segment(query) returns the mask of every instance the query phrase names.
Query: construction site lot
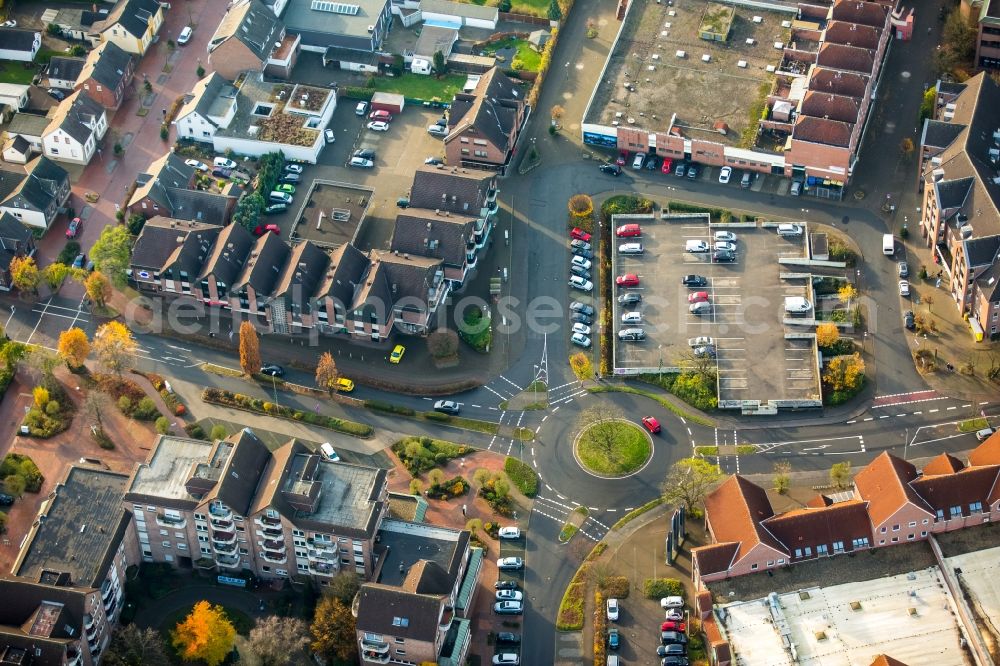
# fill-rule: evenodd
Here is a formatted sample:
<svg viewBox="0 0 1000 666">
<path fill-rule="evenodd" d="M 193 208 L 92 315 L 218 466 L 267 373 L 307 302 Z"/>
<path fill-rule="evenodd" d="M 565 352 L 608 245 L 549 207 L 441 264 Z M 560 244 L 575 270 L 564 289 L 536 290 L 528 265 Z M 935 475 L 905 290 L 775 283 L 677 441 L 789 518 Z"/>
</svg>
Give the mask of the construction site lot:
<svg viewBox="0 0 1000 666">
<path fill-rule="evenodd" d="M 972 663 L 965 650 L 953 600 L 938 566 L 929 566 L 913 571 L 869 580 L 822 587 L 811 587 L 781 594 L 776 593 L 754 600 L 723 605 L 717 609 L 738 662 L 747 666 L 765 665 L 846 666 L 872 663 L 876 656 L 884 653 L 909 666 L 955 665 Z M 864 569 L 858 564 L 868 557 L 861 553 L 852 561 L 856 571 Z"/>
<path fill-rule="evenodd" d="M 795 14 L 692 0 L 637 0 L 631 4 L 602 78 L 598 82 L 583 122 L 601 125 L 637 126 L 649 131 L 666 131 L 675 113 L 674 124 L 684 130 L 687 136 L 739 145 L 743 133 L 760 117 L 758 107 L 773 84 L 774 74 L 767 70 L 780 64 L 782 51 L 775 45 L 788 43 Z M 731 21 L 726 41 L 713 41 L 699 37 L 700 31 L 720 21 Z M 729 127 L 724 136 L 715 128 L 720 121 Z"/>
</svg>

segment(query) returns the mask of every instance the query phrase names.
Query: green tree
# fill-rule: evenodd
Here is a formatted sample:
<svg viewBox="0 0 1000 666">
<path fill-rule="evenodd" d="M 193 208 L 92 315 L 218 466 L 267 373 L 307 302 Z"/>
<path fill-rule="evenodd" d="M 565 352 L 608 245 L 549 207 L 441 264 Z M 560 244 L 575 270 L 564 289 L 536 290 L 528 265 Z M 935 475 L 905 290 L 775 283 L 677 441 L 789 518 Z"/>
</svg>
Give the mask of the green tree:
<svg viewBox="0 0 1000 666">
<path fill-rule="evenodd" d="M 447 63 L 444 54 L 439 50 L 433 54 L 433 69 L 437 75 L 444 75 L 447 71 Z"/>
<path fill-rule="evenodd" d="M 42 271 L 41 277 L 52 292 L 57 293 L 67 278 L 70 274 L 70 267 L 60 262 L 55 262 L 45 267 Z"/>
<path fill-rule="evenodd" d="M 551 21 L 557 21 L 561 20 L 562 16 L 562 12 L 557 0 L 550 0 L 547 13 L 548 19 Z"/>
<path fill-rule="evenodd" d="M 360 590 L 361 580 L 358 575 L 350 571 L 343 570 L 330 580 L 327 590 L 327 594 L 338 599 L 346 605 L 350 606 L 359 590 Z"/>
<path fill-rule="evenodd" d="M 722 478 L 722 474 L 718 467 L 701 458 L 686 458 L 678 461 L 672 465 L 662 485 L 662 494 L 666 501 L 672 504 L 684 506 L 689 511 L 699 509 L 708 493 Z"/>
<path fill-rule="evenodd" d="M 851 467 L 850 462 L 844 461 L 832 465 L 829 473 L 831 484 L 838 488 L 845 488 L 850 485 L 851 473 Z"/>
<path fill-rule="evenodd" d="M 788 462 L 779 462 L 774 464 L 774 475 L 773 479 L 774 489 L 781 495 L 787 494 L 790 486 L 790 475 L 791 467 Z"/>
<path fill-rule="evenodd" d="M 921 122 L 926 119 L 933 118 L 936 106 L 937 94 L 936 88 L 932 86 L 925 91 L 921 102 L 919 119 Z"/>
<path fill-rule="evenodd" d="M 212 428 L 210 432 L 210 439 L 214 441 L 224 439 L 228 436 L 228 433 L 226 427 L 220 424 L 215 424 Z"/>
<path fill-rule="evenodd" d="M 23 495 L 26 487 L 26 482 L 24 478 L 17 475 L 10 475 L 3 479 L 3 486 L 6 493 L 12 496 L 19 498 Z"/>
<path fill-rule="evenodd" d="M 505 13 L 510 13 L 512 6 L 512 0 L 500 0 L 498 7 L 498 11 Z"/>
<path fill-rule="evenodd" d="M 341 661 L 353 663 L 357 658 L 356 622 L 349 607 L 336 597 L 329 596 L 321 599 L 316 608 L 313 622 L 310 628 L 313 640 L 311 646 L 313 651 L 328 660 L 336 659 Z"/>
<path fill-rule="evenodd" d="M 244 194 L 238 201 L 233 214 L 233 221 L 238 224 L 251 231 L 259 224 L 260 216 L 267 205 L 262 195 L 258 192 L 254 192 L 249 194 Z"/>
<path fill-rule="evenodd" d="M 91 257 L 97 270 L 109 278 L 113 284 L 120 288 L 125 286 L 127 281 L 126 272 L 129 266 L 131 251 L 131 240 L 127 227 L 117 225 L 105 228 L 98 239 L 91 248 Z"/>
</svg>

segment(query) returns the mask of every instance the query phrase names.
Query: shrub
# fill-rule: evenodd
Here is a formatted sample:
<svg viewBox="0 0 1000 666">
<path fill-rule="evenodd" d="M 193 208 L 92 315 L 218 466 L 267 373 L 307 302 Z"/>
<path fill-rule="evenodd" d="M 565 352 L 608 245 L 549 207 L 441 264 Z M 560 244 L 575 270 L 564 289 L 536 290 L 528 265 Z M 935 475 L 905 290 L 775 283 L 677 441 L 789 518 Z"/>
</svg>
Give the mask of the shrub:
<svg viewBox="0 0 1000 666">
<path fill-rule="evenodd" d="M 182 404 L 178 404 L 174 409 L 174 414 L 177 416 L 184 416 L 186 413 L 186 407 Z"/>
<path fill-rule="evenodd" d="M 653 212 L 653 202 L 649 199 L 636 195 L 618 195 L 607 198 L 601 207 L 601 217 L 604 222 L 610 222 L 613 215 L 624 214 L 647 214 Z"/>
<path fill-rule="evenodd" d="M 59 402 L 54 400 L 50 400 L 45 406 L 45 411 L 47 415 L 52 416 L 56 416 L 60 411 L 60 406 Z"/>
<path fill-rule="evenodd" d="M 80 251 L 80 244 L 76 241 L 71 240 L 67 242 L 62 250 L 57 257 L 56 263 L 61 263 L 65 265 L 70 266 Z"/>
<path fill-rule="evenodd" d="M 318 414 L 312 412 L 302 413 L 301 419 L 295 419 L 295 410 L 281 405 L 274 405 L 252 397 L 216 388 L 206 388 L 202 394 L 202 399 L 209 403 L 219 404 L 247 411 L 267 414 L 291 420 L 300 420 L 307 423 L 350 435 L 360 437 L 369 437 L 374 430 L 370 425 Z"/>
<path fill-rule="evenodd" d="M 607 645 L 606 640 L 606 632 L 607 618 L 605 606 L 606 597 L 601 590 L 596 590 L 594 596 L 594 633 L 593 637 L 594 655 L 594 666 L 603 666 L 606 662 Z"/>
<path fill-rule="evenodd" d="M 680 580 L 672 578 L 651 578 L 645 580 L 643 584 L 643 593 L 646 598 L 653 599 L 658 599 L 668 596 L 685 596 L 685 592 L 684 587 Z"/>
<path fill-rule="evenodd" d="M 445 423 L 452 421 L 451 415 L 439 412 L 431 412 L 424 412 L 421 416 L 427 420 L 435 421 Z"/>
<path fill-rule="evenodd" d="M 155 420 L 155 427 L 156 431 L 160 434 L 165 434 L 169 431 L 170 427 L 170 422 L 165 416 L 161 416 Z"/>
<path fill-rule="evenodd" d="M 460 476 L 456 476 L 448 480 L 433 484 L 426 490 L 425 495 L 430 498 L 435 499 L 449 499 L 463 495 L 469 491 L 469 482 Z"/>
<path fill-rule="evenodd" d="M 533 497 L 537 494 L 538 488 L 538 476 L 530 466 L 522 461 L 512 457 L 507 457 L 504 464 L 504 470 L 508 477 L 521 493 L 528 497 Z"/>
<path fill-rule="evenodd" d="M 474 451 L 472 447 L 452 443 L 444 440 L 432 439 L 428 437 L 408 437 L 394 443 L 391 448 L 412 476 L 417 476 L 447 462 L 452 459 L 463 456 Z"/>
<path fill-rule="evenodd" d="M 562 599 L 557 616 L 557 631 L 579 631 L 583 626 L 584 597 L 586 586 L 583 581 L 576 581 L 576 575 L 573 581 L 567 587 Z"/>
<path fill-rule="evenodd" d="M 630 582 L 627 576 L 615 575 L 607 577 L 600 586 L 601 591 L 608 597 L 622 599 L 628 597 L 630 590 Z"/>
<path fill-rule="evenodd" d="M 207 439 L 203 427 L 197 423 L 191 423 L 184 426 L 185 431 L 188 436 L 194 439 L 200 439 L 204 440 Z"/>
<path fill-rule="evenodd" d="M 369 409 L 407 416 L 415 416 L 415 411 L 411 408 L 390 403 L 379 400 L 370 399 L 364 401 L 364 405 Z"/>
<path fill-rule="evenodd" d="M 127 395 L 122 395 L 118 400 L 118 406 L 121 411 L 127 415 L 131 413 L 133 407 L 131 399 Z"/>
<path fill-rule="evenodd" d="M 0 463 L 0 480 L 9 476 L 19 476 L 25 480 L 25 492 L 35 493 L 39 492 L 44 481 L 44 479 L 38 467 L 30 457 L 21 454 L 13 453 L 8 453 Z"/>
</svg>

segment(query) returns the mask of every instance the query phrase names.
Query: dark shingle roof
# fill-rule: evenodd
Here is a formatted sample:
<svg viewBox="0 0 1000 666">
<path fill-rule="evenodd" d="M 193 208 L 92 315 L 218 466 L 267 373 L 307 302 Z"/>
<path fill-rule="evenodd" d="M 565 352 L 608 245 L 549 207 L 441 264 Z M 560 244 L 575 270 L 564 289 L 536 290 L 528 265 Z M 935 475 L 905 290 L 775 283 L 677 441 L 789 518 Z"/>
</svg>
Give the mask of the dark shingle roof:
<svg viewBox="0 0 1000 666">
<path fill-rule="evenodd" d="M 818 66 L 813 68 L 809 83 L 809 89 L 819 92 L 824 92 L 853 97 L 864 97 L 870 77 L 865 74 L 841 71 Z"/>
<path fill-rule="evenodd" d="M 928 119 L 926 125 L 923 140 L 923 144 L 930 147 L 945 148 L 951 144 L 961 133 L 964 128 L 961 124 Z"/>
<path fill-rule="evenodd" d="M 506 150 L 516 118 L 516 108 L 523 104 L 524 95 L 505 74 L 495 67 L 483 74 L 472 94 L 460 93 L 455 96 L 449 114 L 449 136 L 445 139 L 450 141 L 453 134 L 457 136 L 467 128 L 473 126 L 501 150 Z"/>
<path fill-rule="evenodd" d="M 987 271 L 982 274 L 977 280 L 977 285 L 980 291 L 991 304 L 1000 301 L 1000 262 L 997 262 Z"/>
<path fill-rule="evenodd" d="M 159 2 L 155 0 L 121 0 L 121 4 L 110 13 L 107 20 L 102 22 L 102 30 L 117 22 L 133 36 L 140 37 L 145 34 L 152 16 L 160 9 Z"/>
<path fill-rule="evenodd" d="M 82 58 L 72 58 L 57 56 L 51 59 L 47 71 L 47 76 L 51 79 L 56 79 L 72 81 L 76 81 L 83 70 L 86 60 Z"/>
<path fill-rule="evenodd" d="M 418 208 L 447 210 L 451 212 L 477 215 L 485 204 L 488 191 L 495 186 L 496 175 L 490 172 L 453 167 L 422 165 L 415 173 L 410 195 L 410 206 Z"/>
<path fill-rule="evenodd" d="M 80 91 L 68 97 L 60 103 L 57 112 L 49 126 L 61 129 L 82 144 L 86 142 L 93 132 L 90 126 L 94 124 L 97 118 L 105 114 L 105 109 L 84 91 Z"/>
<path fill-rule="evenodd" d="M 292 301 L 300 303 L 308 301 L 314 294 L 317 286 L 323 277 L 330 258 L 318 246 L 306 240 L 293 248 L 279 280 L 275 286 L 272 296 L 277 297 L 288 296 Z"/>
<path fill-rule="evenodd" d="M 29 52 L 33 50 L 36 36 L 38 34 L 36 31 L 10 28 L 0 28 L 0 42 L 6 50 Z"/>
<path fill-rule="evenodd" d="M 356 627 L 361 631 L 391 635 L 396 637 L 432 641 L 437 631 L 438 621 L 444 601 L 441 595 L 428 595 L 412 593 L 399 588 L 375 583 L 365 583 L 360 589 Z"/>
<path fill-rule="evenodd" d="M 33 235 L 30 229 L 9 213 L 4 212 L 0 214 L 0 247 L 9 250 L 13 249 L 17 244 L 29 241 Z"/>
<path fill-rule="evenodd" d="M 247 285 L 253 288 L 256 293 L 262 295 L 269 295 L 278 279 L 290 253 L 290 247 L 275 234 L 268 232 L 257 240 L 238 278 L 232 282 L 233 288 L 237 290 Z"/>
<path fill-rule="evenodd" d="M 997 261 L 1000 250 L 1000 235 L 994 235 L 985 237 L 971 238 L 963 241 L 964 251 L 966 263 L 969 267 L 978 267 L 991 265 Z"/>
<path fill-rule="evenodd" d="M 204 497 L 203 504 L 217 499 L 241 516 L 248 516 L 258 484 L 270 457 L 270 452 L 264 444 L 251 430 L 245 428 L 228 439 L 234 443 L 234 448 L 227 460 L 218 481 L 212 490 Z"/>
<path fill-rule="evenodd" d="M 123 80 L 131 67 L 132 55 L 110 41 L 103 42 L 88 55 L 83 72 L 84 78 L 92 78 L 99 83 L 110 88 L 116 88 Z"/>
<path fill-rule="evenodd" d="M 57 164 L 44 156 L 39 156 L 29 167 L 27 174 L 8 172 L 0 170 L 0 202 L 5 200 L 14 195 L 18 195 L 37 210 L 45 210 L 51 202 L 59 196 L 59 189 L 67 182 L 69 177 L 67 172 Z"/>
<path fill-rule="evenodd" d="M 864 73 L 871 73 L 875 63 L 875 50 L 853 47 L 831 43 L 824 43 L 820 48 L 816 63 L 820 66 Z"/>
<path fill-rule="evenodd" d="M 369 258 L 351 244 L 347 243 L 334 250 L 330 255 L 330 261 L 323 280 L 317 289 L 316 296 L 320 297 L 327 296 L 343 304 L 344 308 L 350 308 L 353 302 L 355 290 L 362 280 L 369 266 Z"/>
<path fill-rule="evenodd" d="M 800 110 L 801 114 L 821 118 L 844 122 L 853 124 L 857 121 L 861 107 L 861 102 L 858 98 L 814 91 L 808 91 L 804 98 Z"/>
<path fill-rule="evenodd" d="M 180 263 L 189 274 L 197 274 L 202 264 L 195 259 L 199 256 L 205 257 L 218 235 L 222 227 L 158 216 L 146 221 L 133 247 L 131 262 L 133 266 L 159 270 L 174 262 Z"/>
<path fill-rule="evenodd" d="M 223 229 L 216 242 L 211 255 L 203 266 L 199 279 L 204 278 L 209 275 L 213 275 L 219 280 L 228 285 L 234 284 L 236 278 L 250 254 L 254 240 L 252 236 L 245 228 L 238 224 L 230 224 Z"/>
<path fill-rule="evenodd" d="M 442 268 L 442 260 L 429 257 L 411 255 L 407 257 L 387 252 L 378 252 L 373 250 L 372 254 L 379 257 L 389 289 L 395 302 L 410 296 L 416 302 L 423 303 L 428 297 L 428 291 L 431 286 L 434 272 Z"/>
<path fill-rule="evenodd" d="M 274 13 L 257 0 L 239 0 L 230 6 L 209 43 L 209 53 L 229 38 L 237 38 L 258 58 L 262 61 L 266 60 L 273 51 L 275 43 L 281 40 L 284 29 L 282 21 L 276 17 Z"/>
<path fill-rule="evenodd" d="M 938 181 L 935 185 L 937 192 L 937 199 L 938 205 L 941 209 L 960 208 L 968 196 L 974 184 L 974 179 L 970 177 L 957 179 Z"/>
<path fill-rule="evenodd" d="M 447 264 L 454 266 L 461 266 L 466 262 L 467 243 L 471 235 L 476 219 L 468 215 L 452 214 L 444 216 L 427 209 L 408 208 L 397 215 L 390 250 L 441 259 Z"/>
</svg>

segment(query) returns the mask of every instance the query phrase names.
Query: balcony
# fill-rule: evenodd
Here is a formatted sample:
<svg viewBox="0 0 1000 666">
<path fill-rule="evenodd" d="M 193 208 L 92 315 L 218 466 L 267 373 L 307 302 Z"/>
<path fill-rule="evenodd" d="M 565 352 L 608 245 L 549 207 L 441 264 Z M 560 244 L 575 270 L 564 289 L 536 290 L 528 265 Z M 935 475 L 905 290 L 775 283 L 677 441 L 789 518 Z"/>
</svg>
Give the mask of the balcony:
<svg viewBox="0 0 1000 666">
<path fill-rule="evenodd" d="M 187 523 L 187 519 L 182 516 L 172 516 L 160 513 L 156 513 L 156 524 L 161 527 L 176 529 L 184 528 Z"/>
<path fill-rule="evenodd" d="M 362 639 L 361 645 L 363 651 L 380 655 L 383 654 L 388 654 L 390 647 L 388 643 L 381 641 L 374 641 L 366 639 Z"/>
<path fill-rule="evenodd" d="M 271 551 L 284 554 L 286 548 L 285 541 L 271 540 L 265 540 L 260 542 L 262 548 L 267 551 Z"/>
<path fill-rule="evenodd" d="M 287 560 L 287 556 L 284 554 L 276 554 L 265 551 L 262 551 L 261 556 L 262 559 L 270 563 L 285 563 Z"/>
<path fill-rule="evenodd" d="M 211 521 L 212 528 L 218 530 L 223 530 L 228 531 L 234 529 L 234 522 L 231 518 L 227 519 L 221 518 L 217 518 L 213 517 Z"/>
<path fill-rule="evenodd" d="M 335 563 L 309 562 L 309 569 L 310 573 L 326 576 L 331 576 L 336 573 L 337 567 Z"/>
<path fill-rule="evenodd" d="M 105 579 L 101 587 L 101 592 L 102 600 L 107 602 L 109 598 L 113 597 L 115 592 L 117 592 L 119 588 L 109 579 Z"/>
<path fill-rule="evenodd" d="M 365 648 L 362 651 L 363 659 L 364 663 L 368 663 L 385 664 L 389 662 L 390 656 L 388 652 L 382 653 Z"/>
<path fill-rule="evenodd" d="M 230 544 L 236 542 L 236 535 L 235 531 L 232 532 L 219 531 L 213 532 L 212 539 L 213 543 L 218 544 Z"/>
<path fill-rule="evenodd" d="M 308 552 L 308 558 L 311 560 L 316 560 L 332 562 L 336 562 L 338 556 L 336 553 L 320 551 L 309 549 Z"/>
<path fill-rule="evenodd" d="M 271 527 L 278 527 L 280 530 L 281 523 L 280 519 L 272 518 L 262 515 L 255 518 L 255 523 L 262 527 L 266 528 Z"/>
<path fill-rule="evenodd" d="M 217 564 L 221 567 L 230 568 L 230 569 L 239 567 L 241 563 L 239 555 L 217 555 L 215 559 Z"/>
<path fill-rule="evenodd" d="M 284 533 L 280 525 L 278 526 L 266 526 L 261 530 L 257 530 L 257 534 L 266 538 L 274 539 L 282 537 Z"/>
<path fill-rule="evenodd" d="M 85 617 L 85 622 L 90 622 L 89 626 L 86 626 L 86 636 L 88 640 L 96 640 L 97 634 L 98 634 L 96 621 L 94 623 L 93 617 L 88 613 Z"/>
<path fill-rule="evenodd" d="M 214 548 L 217 553 L 221 553 L 228 554 L 234 553 L 237 549 L 237 545 L 235 542 L 231 544 L 215 544 Z"/>
<path fill-rule="evenodd" d="M 498 189 L 494 187 L 488 191 L 486 200 L 487 204 L 493 204 L 494 209 L 496 207 L 495 203 L 497 199 Z"/>
<path fill-rule="evenodd" d="M 73 644 L 67 648 L 65 658 L 66 660 L 64 666 L 81 666 L 83 662 L 82 652 L 80 650 L 79 644 Z"/>
<path fill-rule="evenodd" d="M 442 631 L 447 631 L 451 626 L 456 614 L 454 608 L 446 607 L 439 622 L 439 629 Z"/>
<path fill-rule="evenodd" d="M 336 543 L 330 540 L 324 540 L 311 538 L 306 540 L 311 548 L 320 551 L 336 549 Z"/>
</svg>

